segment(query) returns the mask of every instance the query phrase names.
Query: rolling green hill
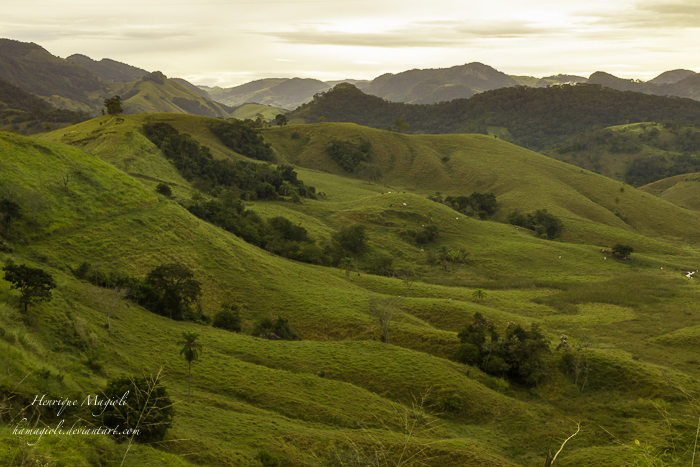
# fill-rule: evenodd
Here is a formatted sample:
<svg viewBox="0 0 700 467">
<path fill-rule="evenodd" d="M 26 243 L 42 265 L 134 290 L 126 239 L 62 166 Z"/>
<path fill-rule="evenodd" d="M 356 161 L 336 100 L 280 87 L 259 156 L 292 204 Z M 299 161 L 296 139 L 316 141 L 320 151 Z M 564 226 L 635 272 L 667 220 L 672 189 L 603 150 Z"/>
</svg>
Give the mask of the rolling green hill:
<svg viewBox="0 0 700 467">
<path fill-rule="evenodd" d="M 208 129 L 217 119 L 178 114 L 105 116 L 33 138 L 0 133 L 0 198 L 16 200 L 28 214 L 14 221 L 4 240 L 0 263 L 27 263 L 49 271 L 58 280 L 52 301 L 31 306 L 26 317 L 17 310 L 17 293 L 0 279 L 0 367 L 4 368 L 0 389 L 7 403 L 0 428 L 0 458 L 5 463 L 48 461 L 74 466 L 126 461 L 124 465 L 222 465 L 260 467 L 260 450 L 270 451 L 290 466 L 341 466 L 339 459 L 385 454 L 391 459 L 379 465 L 396 465 L 398 449 L 407 448 L 429 467 L 541 465 L 553 435 L 557 446 L 580 426 L 582 431 L 566 445 L 556 462 L 562 466 L 634 464 L 667 450 L 685 462 L 691 459 L 700 371 L 692 344 L 696 335 L 698 287 L 682 275 L 699 264 L 697 214 L 620 183 L 483 135 L 404 135 L 347 124 L 294 125 L 262 131 L 281 163 L 293 163 L 300 179 L 324 194 L 313 200 L 245 201 L 245 208 L 267 219 L 280 215 L 305 228 L 318 245 L 327 245 L 338 228 L 359 224 L 366 227 L 368 251 L 357 258 L 359 273 L 286 260 L 192 216 L 183 206 L 196 192 L 140 131 L 143 121 L 164 121 L 211 149 L 215 159 L 243 157 L 226 149 Z M 98 391 L 108 379 L 125 374 L 155 373 L 163 367 L 166 386 L 176 400 L 174 425 L 163 443 L 153 447 L 136 444 L 130 451 L 109 439 L 47 437 L 33 446 L 22 445 L 7 419 L 39 394 L 85 394 Z M 190 268 L 203 287 L 201 310 L 211 317 L 225 301 L 240 304 L 244 333 L 230 333 L 201 323 L 173 321 L 126 301 L 119 303 L 107 331 L 94 287 L 71 273 L 85 261 L 97 269 L 142 277 L 160 263 L 179 262 Z M 453 361 L 460 331 L 479 311 L 502 332 L 510 323 L 539 325 L 550 343 L 544 380 L 531 388 Z M 406 283 L 399 278 L 373 275 L 365 270 L 377 255 L 391 256 L 396 270 L 412 268 L 416 279 L 385 344 L 379 341 L 379 326 L 367 313 L 370 298 L 406 295 Z M 370 162 L 381 167 L 382 179 L 371 184 L 356 174 L 347 174 L 324 150 L 334 140 L 371 142 Z M 564 219 L 563 241 L 547 241 L 524 229 L 499 222 L 513 208 L 545 208 Z M 445 195 L 492 191 L 501 205 L 494 221 L 472 218 L 426 198 L 437 190 Z M 260 317 L 286 317 L 303 341 L 270 341 L 249 335 Z M 584 391 L 557 346 L 563 333 L 575 344 L 588 342 Z M 192 402 L 187 400 L 187 364 L 179 354 L 181 333 L 197 331 L 204 351 L 192 367 Z M 399 234 L 428 223 L 439 227 L 436 242 L 418 246 Z M 466 260 L 442 265 L 425 257 L 442 246 L 466 252 Z M 599 250 L 619 241 L 635 246 L 629 261 Z M 174 199 L 155 193 L 158 182 L 171 186 Z M 487 292 L 482 302 L 471 297 L 475 287 Z M 616 205 L 627 215 L 627 223 L 610 212 Z M 81 412 L 65 415 L 73 421 Z"/>
<path fill-rule="evenodd" d="M 121 96 L 125 113 L 172 112 L 215 117 L 228 118 L 231 110 L 226 106 L 208 99 L 173 80 L 169 80 L 166 76 L 159 72 L 154 72 L 148 74 L 136 82 L 127 84 L 114 92 Z"/>
<path fill-rule="evenodd" d="M 481 93 L 468 99 L 461 99 L 429 105 L 394 103 L 366 94 L 347 84 L 340 84 L 330 91 L 316 97 L 313 101 L 298 108 L 288 116 L 292 123 L 315 123 L 321 116 L 330 122 L 350 122 L 382 129 L 394 126 L 395 119 L 400 118 L 409 124 L 408 131 L 415 133 L 478 133 L 487 134 L 507 130 L 511 142 L 535 150 L 548 149 L 574 135 L 615 125 L 650 121 L 661 122 L 665 120 L 688 124 L 700 122 L 700 103 L 689 99 L 680 99 L 617 91 L 597 85 L 572 85 L 532 88 L 521 86 L 498 89 Z"/>
</svg>

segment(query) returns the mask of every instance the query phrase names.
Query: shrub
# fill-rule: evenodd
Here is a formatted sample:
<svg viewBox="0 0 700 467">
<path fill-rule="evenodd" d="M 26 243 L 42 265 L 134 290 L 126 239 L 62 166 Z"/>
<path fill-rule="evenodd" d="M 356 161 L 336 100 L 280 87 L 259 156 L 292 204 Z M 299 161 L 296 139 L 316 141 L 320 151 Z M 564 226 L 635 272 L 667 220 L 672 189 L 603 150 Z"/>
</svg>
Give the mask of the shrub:
<svg viewBox="0 0 700 467">
<path fill-rule="evenodd" d="M 222 329 L 233 332 L 241 332 L 242 328 L 241 324 L 241 320 L 239 312 L 239 305 L 225 303 L 221 305 L 223 309 L 215 314 L 212 323 L 213 327 Z"/>
<path fill-rule="evenodd" d="M 165 437 L 167 430 L 171 427 L 174 414 L 173 403 L 165 387 L 159 383 L 159 374 L 155 377 L 132 377 L 124 376 L 110 380 L 103 391 L 105 397 L 118 403 L 112 405 L 108 405 L 102 416 L 104 426 L 110 428 L 118 427 L 121 433 L 126 428 L 139 431 L 133 440 L 143 443 L 147 443 L 161 441 Z M 123 440 L 126 436 L 116 437 Z"/>
<path fill-rule="evenodd" d="M 612 247 L 612 253 L 624 259 L 626 258 L 634 252 L 633 247 L 626 245 L 620 244 L 618 243 Z"/>
<path fill-rule="evenodd" d="M 457 353 L 457 361 L 464 364 L 475 365 L 479 363 L 481 357 L 479 348 L 475 345 L 470 343 L 464 343 L 459 346 Z"/>
<path fill-rule="evenodd" d="M 169 185 L 168 185 L 164 183 L 159 183 L 156 187 L 156 192 L 157 192 L 169 198 L 173 196 L 172 190 Z"/>
<path fill-rule="evenodd" d="M 278 339 L 285 340 L 301 340 L 301 339 L 295 330 L 288 323 L 287 319 L 279 317 L 275 320 L 268 318 L 263 318 L 256 324 L 251 335 L 258 337 L 266 337 L 274 340 Z"/>
</svg>

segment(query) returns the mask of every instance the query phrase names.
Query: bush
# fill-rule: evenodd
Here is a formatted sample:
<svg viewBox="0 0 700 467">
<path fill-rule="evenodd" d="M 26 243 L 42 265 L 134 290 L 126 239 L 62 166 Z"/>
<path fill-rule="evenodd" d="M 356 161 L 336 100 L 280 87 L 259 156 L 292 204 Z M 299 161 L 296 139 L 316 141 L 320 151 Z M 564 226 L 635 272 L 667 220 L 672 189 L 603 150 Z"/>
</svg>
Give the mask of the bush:
<svg viewBox="0 0 700 467">
<path fill-rule="evenodd" d="M 164 183 L 159 183 L 156 187 L 156 192 L 157 192 L 169 198 L 171 198 L 173 194 L 171 189 L 170 186 Z"/>
<path fill-rule="evenodd" d="M 523 214 L 516 210 L 512 212 L 508 215 L 508 222 L 513 225 L 517 225 L 534 231 L 543 238 L 554 239 L 559 237 L 563 228 L 561 221 L 555 216 L 549 213 L 545 210 L 538 210 L 533 213 Z"/>
<path fill-rule="evenodd" d="M 468 343 L 464 343 L 459 346 L 457 353 L 457 361 L 464 364 L 475 365 L 479 363 L 481 356 L 480 350 L 476 345 Z"/>
<path fill-rule="evenodd" d="M 257 460 L 265 467 L 280 467 L 280 462 L 279 458 L 271 454 L 267 451 L 263 449 L 259 451 L 255 458 Z"/>
<path fill-rule="evenodd" d="M 257 323 L 252 331 L 252 335 L 256 337 L 263 337 L 275 340 L 279 339 L 284 340 L 301 340 L 301 339 L 294 329 L 288 323 L 287 319 L 279 317 L 274 321 L 269 318 L 264 318 Z"/>
<path fill-rule="evenodd" d="M 103 392 L 105 397 L 118 403 L 112 405 L 108 405 L 102 416 L 104 426 L 108 428 L 118 428 L 121 433 L 127 428 L 138 431 L 133 440 L 142 443 L 149 443 L 163 440 L 167 431 L 171 426 L 174 414 L 173 403 L 166 389 L 158 382 L 159 377 L 131 377 L 123 376 L 109 381 Z M 127 437 L 123 435 L 116 438 L 123 440 Z M 125 402 L 123 406 L 120 401 Z"/>
<path fill-rule="evenodd" d="M 612 253 L 622 258 L 623 259 L 625 259 L 634 252 L 633 247 L 626 245 L 621 244 L 617 244 L 612 247 Z"/>
<path fill-rule="evenodd" d="M 240 315 L 239 312 L 239 306 L 235 304 L 229 304 L 226 303 L 222 304 L 222 310 L 215 314 L 212 323 L 212 327 L 223 329 L 228 331 L 240 333 L 242 329 Z"/>
</svg>

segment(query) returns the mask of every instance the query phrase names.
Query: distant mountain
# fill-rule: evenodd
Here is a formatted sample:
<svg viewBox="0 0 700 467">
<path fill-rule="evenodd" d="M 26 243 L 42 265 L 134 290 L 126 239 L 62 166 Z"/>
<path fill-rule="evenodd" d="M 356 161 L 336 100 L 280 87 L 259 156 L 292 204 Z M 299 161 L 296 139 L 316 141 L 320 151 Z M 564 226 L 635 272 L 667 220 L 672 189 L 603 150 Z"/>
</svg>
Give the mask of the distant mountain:
<svg viewBox="0 0 700 467">
<path fill-rule="evenodd" d="M 657 85 L 670 84 L 674 84 L 679 82 L 691 76 L 696 74 L 694 71 L 681 69 L 677 70 L 667 71 L 659 75 L 653 79 L 648 82 Z"/>
<path fill-rule="evenodd" d="M 186 113 L 203 116 L 229 118 L 232 109 L 220 103 L 207 99 L 175 80 L 169 79 L 159 71 L 148 74 L 136 82 L 123 85 L 117 92 L 121 97 L 125 113 L 168 112 Z"/>
<path fill-rule="evenodd" d="M 246 103 L 255 103 L 288 109 L 293 109 L 313 98 L 314 94 L 328 90 L 332 86 L 319 80 L 296 78 L 289 79 L 285 78 L 270 78 L 255 81 L 231 88 L 208 87 L 202 86 L 201 88 L 209 93 L 212 99 L 229 106 L 236 106 Z"/>
<path fill-rule="evenodd" d="M 512 142 L 537 151 L 549 148 L 575 134 L 627 123 L 671 120 L 694 124 L 700 122 L 700 102 L 691 100 L 622 92 L 601 86 L 584 84 L 533 88 L 523 86 L 504 88 L 485 92 L 468 99 L 461 99 L 429 105 L 394 103 L 366 94 L 349 84 L 340 84 L 289 114 L 288 119 L 295 121 L 316 122 L 320 116 L 331 122 L 350 122 L 381 129 L 393 126 L 395 119 L 400 118 L 409 124 L 408 131 L 418 133 L 489 133 L 505 135 Z"/>
<path fill-rule="evenodd" d="M 180 84 L 190 90 L 194 92 L 207 99 L 211 99 L 211 97 L 206 90 L 203 89 L 181 78 L 170 78 L 174 81 Z"/>
<path fill-rule="evenodd" d="M 66 58 L 70 61 L 86 68 L 91 71 L 105 81 L 116 82 L 132 82 L 140 79 L 148 73 L 148 71 L 106 58 L 96 61 L 84 55 L 79 54 L 75 54 Z"/>
<path fill-rule="evenodd" d="M 588 78 L 572 75 L 558 74 L 560 75 L 545 77 L 540 79 L 535 82 L 534 87 L 545 87 L 553 85 L 562 85 L 569 84 L 588 83 Z"/>
<path fill-rule="evenodd" d="M 61 107 L 69 108 L 75 110 L 94 111 L 100 107 L 99 100 L 108 94 L 108 88 L 98 75 L 71 61 L 62 59 L 54 56 L 38 45 L 6 39 L 0 39 L 0 77 L 30 93 L 43 97 L 53 103 L 58 103 L 54 96 L 60 96 Z"/>
<path fill-rule="evenodd" d="M 472 63 L 445 69 L 431 69 L 411 70 L 396 74 L 385 74 L 376 78 L 364 89 L 366 93 L 381 97 L 393 102 L 403 102 L 419 104 L 426 104 L 459 98 L 467 98 L 479 92 L 505 87 L 509 87 L 519 85 L 516 80 L 507 75 L 481 63 Z"/>
</svg>

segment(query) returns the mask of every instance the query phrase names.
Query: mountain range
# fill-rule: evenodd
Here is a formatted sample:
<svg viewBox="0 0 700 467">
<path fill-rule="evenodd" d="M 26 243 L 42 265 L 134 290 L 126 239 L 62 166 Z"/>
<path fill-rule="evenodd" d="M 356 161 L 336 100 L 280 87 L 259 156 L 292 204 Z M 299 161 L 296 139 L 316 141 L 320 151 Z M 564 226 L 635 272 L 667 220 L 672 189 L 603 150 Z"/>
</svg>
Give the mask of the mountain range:
<svg viewBox="0 0 700 467">
<path fill-rule="evenodd" d="M 144 87 L 143 79 L 149 75 L 149 71 L 106 58 L 96 61 L 84 55 L 74 54 L 65 59 L 54 56 L 38 45 L 0 38 L 0 77 L 26 91 L 36 95 L 58 107 L 95 114 L 99 113 L 104 99 L 120 93 L 126 93 L 129 99 L 125 99 L 125 112 L 160 111 L 191 113 L 204 116 L 235 117 L 230 108 L 252 103 L 265 105 L 284 113 L 281 109 L 292 110 L 312 100 L 314 96 L 328 91 L 340 83 L 349 83 L 366 93 L 393 102 L 417 104 L 430 104 L 468 98 L 490 90 L 520 86 L 539 88 L 555 85 L 585 83 L 602 85 L 617 90 L 700 99 L 700 75 L 690 70 L 675 70 L 666 72 L 647 82 L 621 79 L 604 72 L 596 72 L 588 78 L 570 75 L 559 75 L 540 78 L 528 76 L 511 76 L 482 63 L 472 63 L 441 69 L 416 69 L 393 74 L 388 72 L 372 80 L 355 80 L 323 81 L 307 78 L 267 78 L 228 88 L 197 86 L 182 79 L 166 79 L 146 79 L 150 84 Z M 162 86 L 157 92 L 154 86 Z"/>
</svg>

